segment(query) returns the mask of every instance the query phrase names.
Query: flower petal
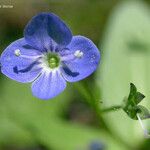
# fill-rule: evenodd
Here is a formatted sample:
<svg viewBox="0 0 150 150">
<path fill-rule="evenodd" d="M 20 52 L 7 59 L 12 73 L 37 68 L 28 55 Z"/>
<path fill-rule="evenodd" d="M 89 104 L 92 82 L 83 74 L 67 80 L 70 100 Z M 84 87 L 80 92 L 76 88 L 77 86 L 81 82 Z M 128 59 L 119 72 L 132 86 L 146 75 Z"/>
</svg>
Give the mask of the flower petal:
<svg viewBox="0 0 150 150">
<path fill-rule="evenodd" d="M 100 53 L 98 49 L 94 44 L 92 41 L 85 37 L 81 36 L 74 36 L 72 39 L 71 43 L 67 46 L 68 50 L 69 48 L 70 50 L 75 57 L 76 58 L 71 60 L 65 61 L 64 62 L 65 65 L 62 68 L 63 75 L 66 80 L 70 82 L 75 82 L 85 78 L 91 74 L 95 71 L 99 63 L 100 57 Z"/>
<path fill-rule="evenodd" d="M 1 63 L 1 69 L 2 73 L 6 75 L 8 77 L 19 82 L 25 83 L 26 82 L 32 82 L 39 74 L 41 69 L 37 67 L 37 61 L 34 59 L 32 59 L 32 56 L 35 57 L 42 54 L 38 51 L 33 49 L 25 42 L 24 38 L 23 38 L 14 42 L 8 46 L 2 54 L 0 59 Z M 21 56 L 16 56 L 15 53 L 16 49 L 17 51 L 18 49 L 22 56 L 23 55 L 28 57 L 30 58 L 24 58 Z"/>
<path fill-rule="evenodd" d="M 27 42 L 32 46 L 39 49 L 40 50 L 45 50 L 45 49 L 49 50 L 51 47 L 56 45 L 56 43 L 61 46 L 64 46 L 69 44 L 72 38 L 72 34 L 70 30 L 60 18 L 52 13 L 40 13 L 32 18 L 31 20 L 27 25 L 24 31 L 24 35 Z"/>
<path fill-rule="evenodd" d="M 48 72 L 43 72 L 39 78 L 35 80 L 32 84 L 32 91 L 33 95 L 41 99 L 48 100 L 46 99 L 50 99 L 56 96 L 62 92 L 63 92 L 66 87 L 66 82 L 60 73 L 61 72 L 55 71 L 54 72 L 46 73 Z"/>
</svg>

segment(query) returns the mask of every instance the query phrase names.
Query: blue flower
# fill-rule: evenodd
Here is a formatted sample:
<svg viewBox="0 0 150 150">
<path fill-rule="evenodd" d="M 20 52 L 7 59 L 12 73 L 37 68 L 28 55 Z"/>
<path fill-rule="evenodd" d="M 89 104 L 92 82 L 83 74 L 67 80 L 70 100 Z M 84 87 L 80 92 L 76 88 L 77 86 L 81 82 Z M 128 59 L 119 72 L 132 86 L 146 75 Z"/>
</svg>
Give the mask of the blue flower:
<svg viewBox="0 0 150 150">
<path fill-rule="evenodd" d="M 93 141 L 90 145 L 90 150 L 105 150 L 105 145 L 102 143 L 98 141 Z"/>
<path fill-rule="evenodd" d="M 65 89 L 66 85 L 66 81 L 71 82 L 75 82 L 85 78 L 95 71 L 98 65 L 100 59 L 100 55 L 99 51 L 92 41 L 85 37 L 79 35 L 77 36 L 73 36 L 69 28 L 65 24 L 59 17 L 52 13 L 41 13 L 32 18 L 26 26 L 24 32 L 24 37 L 10 44 L 5 50 L 2 54 L 0 59 L 1 61 L 1 70 L 3 74 L 10 78 L 19 82 L 25 83 L 32 82 L 32 91 L 33 95 L 41 99 L 51 99 L 59 94 Z"/>
</svg>

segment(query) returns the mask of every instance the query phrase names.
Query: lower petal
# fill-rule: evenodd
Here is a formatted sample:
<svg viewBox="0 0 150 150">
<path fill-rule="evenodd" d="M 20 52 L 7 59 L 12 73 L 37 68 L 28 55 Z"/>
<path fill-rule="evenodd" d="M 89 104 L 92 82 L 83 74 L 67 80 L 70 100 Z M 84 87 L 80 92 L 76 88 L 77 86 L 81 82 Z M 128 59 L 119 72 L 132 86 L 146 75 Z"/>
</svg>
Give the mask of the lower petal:
<svg viewBox="0 0 150 150">
<path fill-rule="evenodd" d="M 74 36 L 71 42 L 67 47 L 74 56 L 74 59 L 70 60 L 64 60 L 64 64 L 62 68 L 63 77 L 68 81 L 71 82 L 75 82 L 81 80 L 85 78 L 91 74 L 96 70 L 99 63 L 100 57 L 100 53 L 98 49 L 92 41 L 85 37 L 81 36 Z"/>
<path fill-rule="evenodd" d="M 32 83 L 32 91 L 33 95 L 37 97 L 38 98 L 46 100 L 53 98 L 62 92 L 63 92 L 66 87 L 66 82 L 62 76 L 59 71 L 54 71 L 56 72 L 49 72 L 51 73 L 43 72 L 41 75 L 41 76 Z"/>
<path fill-rule="evenodd" d="M 37 67 L 38 66 L 37 64 L 38 62 L 34 59 L 32 59 L 32 57 L 36 57 L 42 54 L 39 51 L 35 50 L 28 45 L 27 44 L 24 39 L 25 38 L 23 38 L 14 42 L 8 46 L 2 54 L 0 59 L 1 65 L 1 70 L 3 74 L 4 74 L 8 77 L 19 82 L 25 83 L 26 82 L 31 82 L 37 78 L 37 77 L 40 73 L 41 72 L 41 68 Z M 20 52 L 22 54 L 20 55 L 25 55 L 27 58 L 22 58 L 24 57 L 18 56 L 16 56 L 15 52 L 16 50 Z M 28 56 L 30 58 L 28 59 Z"/>
</svg>

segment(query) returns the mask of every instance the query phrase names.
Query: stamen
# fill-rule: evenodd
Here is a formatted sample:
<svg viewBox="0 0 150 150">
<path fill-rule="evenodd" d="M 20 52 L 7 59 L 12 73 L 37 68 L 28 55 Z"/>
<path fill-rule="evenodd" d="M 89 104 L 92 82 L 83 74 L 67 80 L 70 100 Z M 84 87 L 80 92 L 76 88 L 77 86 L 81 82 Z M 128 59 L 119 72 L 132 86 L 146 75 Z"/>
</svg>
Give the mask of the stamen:
<svg viewBox="0 0 150 150">
<path fill-rule="evenodd" d="M 74 54 L 74 56 L 78 58 L 82 58 L 84 53 L 80 50 L 76 50 Z"/>
<path fill-rule="evenodd" d="M 144 133 L 145 138 L 150 138 L 150 135 L 148 131 L 145 127 L 138 113 L 137 112 L 137 117 L 141 126 Z"/>
<path fill-rule="evenodd" d="M 42 55 L 44 54 L 34 56 L 24 55 L 22 55 L 20 50 L 18 49 L 17 48 L 14 52 L 14 55 L 18 57 L 30 59 L 37 59 L 45 55 Z"/>
</svg>

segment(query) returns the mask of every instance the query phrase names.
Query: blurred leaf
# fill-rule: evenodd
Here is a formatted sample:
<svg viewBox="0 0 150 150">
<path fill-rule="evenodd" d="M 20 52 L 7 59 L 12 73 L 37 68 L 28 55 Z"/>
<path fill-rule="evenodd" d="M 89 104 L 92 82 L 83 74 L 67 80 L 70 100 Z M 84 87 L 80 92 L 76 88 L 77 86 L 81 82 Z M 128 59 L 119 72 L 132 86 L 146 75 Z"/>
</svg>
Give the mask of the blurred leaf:
<svg viewBox="0 0 150 150">
<path fill-rule="evenodd" d="M 114 139 L 107 135 L 107 133 L 102 130 L 97 129 L 73 123 L 62 119 L 60 114 L 66 104 L 67 105 L 70 99 L 71 93 L 68 89 L 57 97 L 52 100 L 46 101 L 39 100 L 33 97 L 30 90 L 29 86 L 24 84 L 17 83 L 8 79 L 3 80 L 4 84 L 3 89 L 1 86 L 1 98 L 0 105 L 3 109 L 3 114 L 7 114 L 7 118 L 10 122 L 14 122 L 18 126 L 26 131 L 31 134 L 30 138 L 37 142 L 38 144 L 43 145 L 48 149 L 59 150 L 70 150 L 79 149 L 83 147 L 87 147 L 92 140 L 98 139 L 104 143 L 109 150 L 120 150 L 120 147 L 122 147 L 122 150 L 125 150 L 124 146 L 119 143 Z M 14 140 L 13 142 L 16 146 L 18 143 L 18 138 L 23 139 L 23 135 L 19 135 L 17 139 L 12 133 L 13 132 L 8 132 L 8 136 L 4 140 L 9 143 L 9 142 L 13 136 Z M 3 136 L 7 133 L 3 132 L 0 137 L 5 137 Z M 10 126 L 8 126 L 9 130 L 13 128 Z M 1 124 L 1 130 L 3 130 L 2 126 L 3 122 Z M 0 122 L 2 118 L 1 116 Z M 5 127 L 7 130 L 7 126 Z M 14 130 L 17 131 L 19 130 Z"/>
<path fill-rule="evenodd" d="M 123 97 L 128 94 L 128 84 L 132 82 L 137 86 L 139 90 L 146 95 L 146 99 L 142 104 L 146 106 L 149 110 L 150 106 L 150 77 L 149 79 L 150 73 L 150 27 L 149 8 L 141 1 L 125 1 L 118 5 L 115 9 L 110 18 L 108 22 L 108 26 L 103 40 L 102 49 L 103 50 L 102 55 L 101 67 L 97 73 L 97 81 L 101 87 L 102 91 L 102 95 L 103 105 L 106 107 L 117 105 L 122 103 Z M 125 140 L 128 143 L 134 146 L 136 146 L 141 143 L 142 143 L 143 137 L 141 130 L 137 122 L 130 119 L 128 117 L 123 111 L 118 111 L 103 115 L 103 117 L 108 124 L 112 131 L 116 133 L 120 138 Z M 139 92 L 137 95 L 138 99 L 136 102 L 137 104 L 144 97 Z M 134 92 L 135 88 L 132 87 Z M 101 75 L 100 80 L 99 75 Z"/>
</svg>

